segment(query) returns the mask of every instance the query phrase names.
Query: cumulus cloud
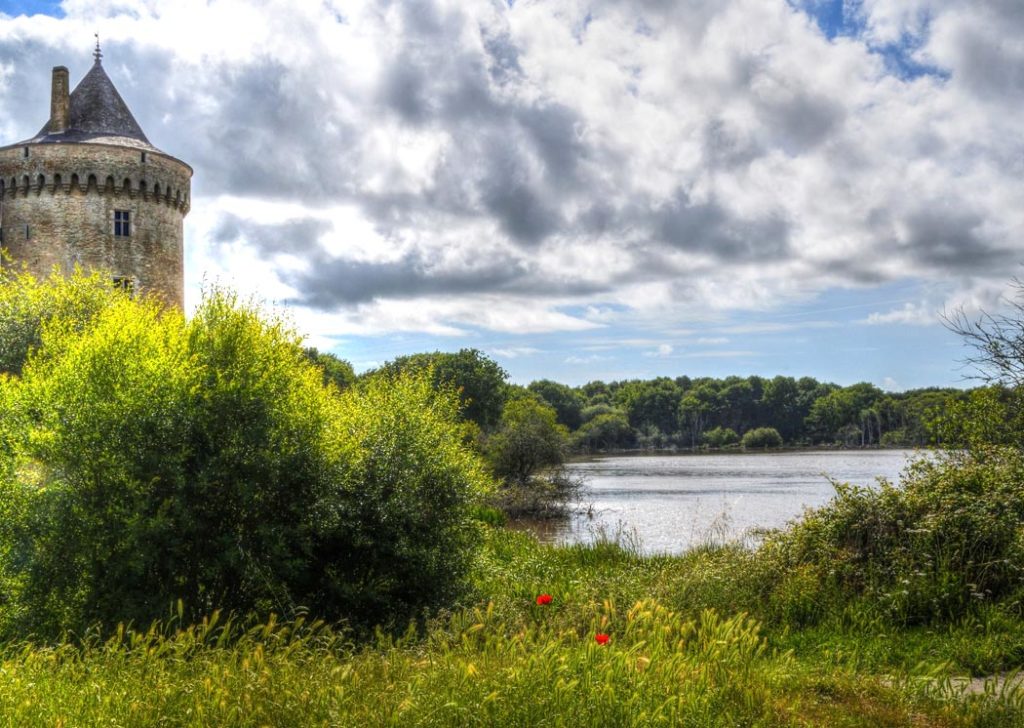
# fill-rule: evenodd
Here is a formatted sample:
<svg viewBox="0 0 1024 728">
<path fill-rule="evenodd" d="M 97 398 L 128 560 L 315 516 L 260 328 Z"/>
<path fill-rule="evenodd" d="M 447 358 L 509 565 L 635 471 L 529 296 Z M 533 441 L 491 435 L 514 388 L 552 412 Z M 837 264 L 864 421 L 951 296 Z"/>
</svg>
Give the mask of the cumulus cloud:
<svg viewBox="0 0 1024 728">
<path fill-rule="evenodd" d="M 236 0 L 64 0 L 64 19 L 0 16 L 0 129 L 9 143 L 32 135 L 46 119 L 51 65 L 67 64 L 76 79 L 87 71 L 92 31 L 101 30 L 109 73 L 154 143 L 195 167 L 193 212 L 188 221 L 190 289 L 210 270 L 227 271 L 293 305 L 322 332 L 419 331 L 458 335 L 475 328 L 506 332 L 582 330 L 641 319 L 679 324 L 721 310 L 763 310 L 838 288 L 863 288 L 900 280 L 953 281 L 967 291 L 1003 278 L 1020 256 L 1024 229 L 1023 144 L 1014 112 L 1024 89 L 1024 6 L 1011 0 L 866 0 L 856 5 L 857 31 L 828 39 L 811 16 L 817 3 L 755 0 L 581 0 L 494 2 L 487 0 L 240 2 Z M 928 73 L 896 73 L 883 51 L 897 47 Z M 908 308 L 873 314 L 869 322 L 921 322 L 924 313 Z"/>
</svg>

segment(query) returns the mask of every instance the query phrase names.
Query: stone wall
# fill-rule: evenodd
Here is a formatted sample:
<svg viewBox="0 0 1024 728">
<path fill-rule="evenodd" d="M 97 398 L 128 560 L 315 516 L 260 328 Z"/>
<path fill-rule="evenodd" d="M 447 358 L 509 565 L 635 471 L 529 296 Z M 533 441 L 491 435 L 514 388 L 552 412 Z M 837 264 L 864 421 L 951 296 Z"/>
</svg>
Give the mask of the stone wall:
<svg viewBox="0 0 1024 728">
<path fill-rule="evenodd" d="M 3 246 L 15 262 L 24 263 L 37 275 L 47 275 L 55 266 L 65 273 L 79 265 L 86 269 L 104 269 L 115 277 L 132 277 L 136 291 L 160 295 L 168 302 L 183 308 L 183 219 L 189 210 L 191 167 L 171 157 L 149 151 L 104 144 L 53 143 L 0 148 L 0 226 Z M 132 233 L 127 237 L 114 235 L 114 211 L 129 211 Z"/>
</svg>

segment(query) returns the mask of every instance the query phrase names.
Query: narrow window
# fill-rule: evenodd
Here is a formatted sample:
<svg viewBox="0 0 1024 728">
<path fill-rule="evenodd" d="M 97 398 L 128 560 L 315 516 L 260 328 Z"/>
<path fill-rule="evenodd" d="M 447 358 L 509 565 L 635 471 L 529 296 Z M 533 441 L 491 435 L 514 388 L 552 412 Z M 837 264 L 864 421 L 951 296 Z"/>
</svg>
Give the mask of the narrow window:
<svg viewBox="0 0 1024 728">
<path fill-rule="evenodd" d="M 24 158 L 28 158 L 30 154 L 30 152 L 29 147 L 24 147 L 23 150 L 23 156 Z"/>
<path fill-rule="evenodd" d="M 130 211 L 116 210 L 114 213 L 114 235 L 118 237 L 129 237 L 131 233 Z"/>
<path fill-rule="evenodd" d="M 120 290 L 124 291 L 128 294 L 129 298 L 134 298 L 134 289 L 135 287 L 134 278 L 130 276 L 116 276 L 112 279 L 114 288 Z"/>
<path fill-rule="evenodd" d="M 145 164 L 147 160 L 147 156 L 146 152 L 141 152 L 141 163 Z"/>
<path fill-rule="evenodd" d="M 24 227 L 24 231 L 25 237 L 26 240 L 30 239 L 30 227 L 27 223 Z"/>
</svg>

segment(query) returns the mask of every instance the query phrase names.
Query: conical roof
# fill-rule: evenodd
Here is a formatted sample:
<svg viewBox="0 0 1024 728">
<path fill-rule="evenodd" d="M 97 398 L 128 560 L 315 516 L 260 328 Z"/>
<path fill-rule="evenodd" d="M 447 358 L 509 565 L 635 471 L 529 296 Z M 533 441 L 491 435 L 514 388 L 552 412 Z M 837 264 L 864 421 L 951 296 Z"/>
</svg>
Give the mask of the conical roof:
<svg viewBox="0 0 1024 728">
<path fill-rule="evenodd" d="M 41 143 L 86 143 L 109 144 L 159 152 L 149 141 L 104 69 L 98 56 L 92 68 L 70 94 L 68 126 L 63 132 L 51 133 L 49 120 L 36 136 L 18 144 Z"/>
</svg>

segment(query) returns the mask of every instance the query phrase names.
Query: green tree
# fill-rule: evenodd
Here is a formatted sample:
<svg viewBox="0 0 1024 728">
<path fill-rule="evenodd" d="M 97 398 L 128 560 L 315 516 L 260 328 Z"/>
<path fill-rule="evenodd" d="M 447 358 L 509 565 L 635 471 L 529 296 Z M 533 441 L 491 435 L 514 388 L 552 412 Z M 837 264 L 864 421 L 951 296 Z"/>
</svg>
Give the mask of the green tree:
<svg viewBox="0 0 1024 728">
<path fill-rule="evenodd" d="M 691 447 L 696 447 L 711 418 L 716 414 L 720 405 L 720 397 L 718 392 L 710 382 L 705 381 L 697 384 L 680 398 L 678 417 L 690 439 Z"/>
<path fill-rule="evenodd" d="M 836 389 L 817 399 L 812 406 L 807 418 L 807 427 L 817 441 L 827 441 L 846 438 L 846 444 L 871 444 L 877 442 L 881 435 L 878 431 L 875 404 L 883 398 L 883 393 L 875 386 L 868 383 L 859 383 L 844 388 Z M 847 437 L 843 438 L 845 432 Z"/>
<path fill-rule="evenodd" d="M 631 425 L 635 428 L 656 427 L 661 433 L 672 433 L 678 430 L 678 411 L 682 392 L 672 379 L 660 378 L 648 381 L 632 381 L 621 387 L 615 394 L 615 401 L 626 414 Z"/>
<path fill-rule="evenodd" d="M 587 406 L 581 412 L 581 419 L 584 424 L 601 415 L 616 413 L 621 413 L 609 404 L 604 403 Z"/>
<path fill-rule="evenodd" d="M 597 415 L 585 423 L 573 436 L 573 444 L 577 449 L 590 450 L 624 449 L 635 445 L 637 437 L 635 430 L 631 427 L 625 415 L 620 412 L 616 411 L 611 413 Z"/>
<path fill-rule="evenodd" d="M 801 406 L 800 393 L 796 380 L 792 377 L 782 376 L 777 376 L 765 382 L 762 398 L 762 404 L 765 422 L 775 427 L 786 440 L 790 441 L 798 439 L 802 433 L 803 422 L 809 411 Z"/>
<path fill-rule="evenodd" d="M 511 484 L 525 485 L 539 469 L 559 465 L 564 461 L 564 455 L 568 440 L 568 430 L 558 422 L 555 410 L 547 404 L 533 397 L 518 397 L 506 403 L 497 431 L 487 439 L 486 452 L 495 474 Z"/>
<path fill-rule="evenodd" d="M 321 352 L 314 347 L 303 348 L 303 352 L 309 360 L 320 368 L 323 374 L 324 384 L 331 383 L 340 390 L 347 389 L 355 384 L 356 378 L 352 365 L 348 362 L 328 352 Z"/>
<path fill-rule="evenodd" d="M 540 397 L 555 410 L 559 422 L 571 430 L 577 429 L 582 423 L 582 412 L 585 402 L 580 394 L 566 385 L 545 379 L 532 382 L 528 387 L 529 391 Z"/>
<path fill-rule="evenodd" d="M 495 362 L 476 349 L 463 349 L 455 353 L 437 352 L 399 357 L 380 368 L 363 376 L 382 374 L 391 375 L 402 372 L 431 372 L 436 386 L 441 388 L 450 387 L 458 393 L 462 407 L 463 417 L 477 424 L 485 433 L 494 430 L 500 419 L 507 396 L 506 389 L 508 373 Z"/>
</svg>

